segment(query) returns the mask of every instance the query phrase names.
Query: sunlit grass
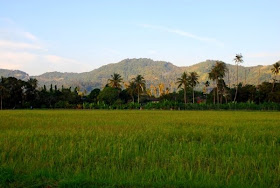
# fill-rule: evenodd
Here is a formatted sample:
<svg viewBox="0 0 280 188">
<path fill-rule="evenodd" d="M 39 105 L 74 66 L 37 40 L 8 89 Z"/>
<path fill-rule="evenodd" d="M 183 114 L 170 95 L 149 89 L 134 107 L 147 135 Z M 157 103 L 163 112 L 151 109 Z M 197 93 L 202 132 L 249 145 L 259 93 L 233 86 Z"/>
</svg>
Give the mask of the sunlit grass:
<svg viewBox="0 0 280 188">
<path fill-rule="evenodd" d="M 57 186 L 112 187 L 116 186 L 131 187 L 177 187 L 225 187 L 280 187 L 280 131 L 279 112 L 189 111 L 69 111 L 65 110 L 49 111 L 0 111 L 0 187 Z"/>
</svg>

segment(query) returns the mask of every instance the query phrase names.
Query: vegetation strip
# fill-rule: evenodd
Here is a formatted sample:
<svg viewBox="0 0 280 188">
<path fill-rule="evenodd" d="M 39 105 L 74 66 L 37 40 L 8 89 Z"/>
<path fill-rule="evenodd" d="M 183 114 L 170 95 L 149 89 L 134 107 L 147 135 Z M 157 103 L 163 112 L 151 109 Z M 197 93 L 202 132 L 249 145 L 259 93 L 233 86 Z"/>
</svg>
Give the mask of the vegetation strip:
<svg viewBox="0 0 280 188">
<path fill-rule="evenodd" d="M 17 111 L 1 111 L 0 138 L 0 187 L 144 187 L 279 187 L 280 181 L 280 166 L 279 161 L 280 151 L 279 112 L 213 111 L 107 111 L 47 110 Z"/>
</svg>

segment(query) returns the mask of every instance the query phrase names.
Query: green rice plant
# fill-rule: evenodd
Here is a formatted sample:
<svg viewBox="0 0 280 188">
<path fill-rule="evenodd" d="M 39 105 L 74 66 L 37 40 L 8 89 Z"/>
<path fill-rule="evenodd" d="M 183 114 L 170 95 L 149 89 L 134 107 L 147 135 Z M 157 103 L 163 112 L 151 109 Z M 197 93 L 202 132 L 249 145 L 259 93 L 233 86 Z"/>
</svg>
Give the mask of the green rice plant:
<svg viewBox="0 0 280 188">
<path fill-rule="evenodd" d="M 148 110 L 22 110 L 0 111 L 0 187 L 279 187 L 280 183 L 280 135 L 279 112 L 243 111 L 200 111 L 200 109 L 210 108 L 207 104 L 186 106 L 192 111 Z M 175 108 L 182 107 L 181 104 L 165 103 Z M 221 108 L 227 108 L 230 104 L 224 104 Z M 130 104 L 134 108 L 140 107 L 135 104 Z"/>
</svg>

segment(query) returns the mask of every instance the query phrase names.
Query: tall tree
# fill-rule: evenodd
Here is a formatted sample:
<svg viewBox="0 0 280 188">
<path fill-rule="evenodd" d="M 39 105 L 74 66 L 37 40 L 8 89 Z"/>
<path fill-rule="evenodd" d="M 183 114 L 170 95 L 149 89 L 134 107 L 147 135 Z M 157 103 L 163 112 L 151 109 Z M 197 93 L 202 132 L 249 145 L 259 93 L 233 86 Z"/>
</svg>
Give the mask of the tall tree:
<svg viewBox="0 0 280 188">
<path fill-rule="evenodd" d="M 115 88 L 110 87 L 106 87 L 99 93 L 98 98 L 99 101 L 103 101 L 106 104 L 110 105 L 114 104 L 117 100 L 119 96 L 119 90 Z"/>
<path fill-rule="evenodd" d="M 275 84 L 276 79 L 278 74 L 279 74 L 280 70 L 280 60 L 278 63 L 277 61 L 274 65 L 273 63 L 273 68 L 271 70 L 274 76 L 273 82 L 272 91 L 273 92 Z"/>
<path fill-rule="evenodd" d="M 209 79 L 215 81 L 216 81 L 216 86 L 217 88 L 217 75 L 216 77 L 217 73 L 215 69 L 214 71 L 213 67 L 211 71 L 209 74 Z M 216 94 L 214 89 L 215 89 L 214 87 L 213 90 L 213 103 L 215 104 L 216 103 L 215 96 Z"/>
<path fill-rule="evenodd" d="M 214 67 L 212 68 L 210 73 L 209 74 L 209 79 L 210 79 L 216 82 L 216 93 L 217 103 L 219 103 L 219 86 L 218 88 L 219 79 L 223 79 L 223 78 L 225 75 L 227 71 L 227 68 L 225 63 L 221 61 L 217 61 Z"/>
<path fill-rule="evenodd" d="M 97 103 L 98 100 L 97 100 L 99 93 L 100 95 L 101 90 L 97 88 L 96 88 L 92 90 L 88 96 L 89 103 L 90 102 L 92 102 Z"/>
<path fill-rule="evenodd" d="M 136 77 L 131 80 L 135 83 L 138 97 L 138 103 L 140 103 L 140 95 L 143 91 L 144 93 L 145 87 L 146 81 L 145 81 L 143 76 L 141 75 L 137 75 Z"/>
<path fill-rule="evenodd" d="M 186 105 L 187 101 L 186 92 L 189 82 L 188 75 L 185 71 L 181 76 L 180 78 L 177 78 L 177 80 L 176 84 L 178 84 L 178 88 L 179 88 L 183 87 L 184 91 L 184 101 Z"/>
<path fill-rule="evenodd" d="M 30 78 L 27 82 L 29 85 L 30 83 L 30 86 L 34 89 L 36 89 L 38 85 L 38 80 L 34 78 Z"/>
<path fill-rule="evenodd" d="M 26 82 L 26 89 L 25 93 L 27 98 L 27 100 L 31 101 L 35 100 L 36 96 L 37 90 L 36 90 L 38 83 L 37 79 L 31 78 Z"/>
<path fill-rule="evenodd" d="M 194 102 L 194 88 L 195 88 L 197 84 L 199 84 L 198 78 L 199 78 L 198 74 L 195 72 L 191 72 L 188 77 L 189 83 L 190 87 L 191 85 L 193 96 L 193 104 Z"/>
<path fill-rule="evenodd" d="M 209 85 L 210 87 L 210 83 L 211 82 L 207 81 L 204 83 L 204 87 L 203 91 L 206 96 L 206 101 L 207 103 L 207 99 L 208 91 L 207 92 Z"/>
<path fill-rule="evenodd" d="M 130 81 L 128 86 L 127 90 L 132 99 L 133 103 L 135 102 L 135 99 L 134 99 L 136 91 L 136 85 L 134 81 Z"/>
<path fill-rule="evenodd" d="M 4 79 L 2 76 L 0 84 L 0 100 L 1 106 L 0 104 L 1 108 L 2 111 L 3 108 L 3 99 L 7 97 L 8 97 L 9 93 L 9 91 L 4 85 Z"/>
<path fill-rule="evenodd" d="M 114 73 L 115 74 L 111 75 L 111 79 L 108 79 L 108 83 L 110 87 L 118 89 L 121 89 L 121 84 L 123 80 L 120 74 Z"/>
<path fill-rule="evenodd" d="M 237 78 L 236 76 L 237 83 L 236 81 L 236 90 L 234 100 L 235 103 L 237 97 L 238 91 L 238 83 L 239 85 L 238 80 L 238 76 L 239 78 L 238 73 L 238 65 L 242 63 L 243 63 L 243 58 L 242 54 L 236 54 L 236 55 L 234 59 L 236 66 L 237 76 L 236 74 Z"/>
</svg>

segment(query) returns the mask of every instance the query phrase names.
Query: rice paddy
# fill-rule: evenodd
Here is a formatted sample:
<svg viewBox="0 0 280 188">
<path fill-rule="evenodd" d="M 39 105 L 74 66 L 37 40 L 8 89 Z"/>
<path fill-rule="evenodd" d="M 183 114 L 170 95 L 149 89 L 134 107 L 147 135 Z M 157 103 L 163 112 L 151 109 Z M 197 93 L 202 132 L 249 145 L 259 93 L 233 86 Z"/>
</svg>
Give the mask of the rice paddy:
<svg viewBox="0 0 280 188">
<path fill-rule="evenodd" d="M 21 110 L 17 111 L 0 111 L 0 187 L 280 187 L 280 131 L 279 112 L 217 111 L 141 111 L 129 110 L 125 111 L 79 110 Z"/>
</svg>

